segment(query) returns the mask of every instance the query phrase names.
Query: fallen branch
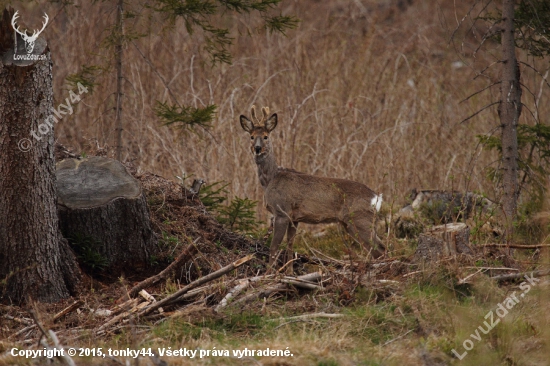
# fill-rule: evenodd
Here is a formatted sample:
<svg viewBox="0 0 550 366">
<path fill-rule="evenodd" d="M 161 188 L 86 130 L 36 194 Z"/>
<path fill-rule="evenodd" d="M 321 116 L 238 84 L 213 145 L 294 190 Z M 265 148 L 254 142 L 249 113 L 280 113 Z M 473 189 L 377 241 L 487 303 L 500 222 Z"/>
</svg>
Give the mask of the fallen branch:
<svg viewBox="0 0 550 366">
<path fill-rule="evenodd" d="M 274 319 L 271 320 L 286 320 L 284 321 L 293 320 L 300 320 L 314 318 L 341 318 L 346 316 L 343 314 L 334 314 L 322 312 L 317 313 L 305 314 L 302 315 L 290 317 L 285 317 Z"/>
<path fill-rule="evenodd" d="M 293 285 L 300 288 L 311 290 L 318 290 L 322 289 L 322 287 L 313 283 L 309 281 L 300 279 L 295 277 L 285 276 L 282 280 L 281 278 L 281 283 L 284 283 Z"/>
<path fill-rule="evenodd" d="M 157 309 L 162 306 L 169 304 L 177 300 L 177 299 L 191 290 L 205 283 L 209 282 L 222 276 L 228 273 L 249 261 L 254 258 L 253 254 L 242 258 L 224 267 L 219 270 L 202 277 L 197 280 L 192 282 L 175 293 L 167 297 L 162 300 L 150 305 L 141 311 L 139 315 L 145 315 Z"/>
<path fill-rule="evenodd" d="M 504 248 L 525 249 L 537 249 L 546 247 L 550 247 L 550 244 L 540 244 L 530 245 L 510 244 L 485 244 L 481 246 L 482 248 L 491 247 Z"/>
<path fill-rule="evenodd" d="M 523 278 L 526 276 L 531 277 L 539 277 L 543 276 L 550 275 L 550 270 L 540 270 L 536 271 L 523 273 L 518 273 L 501 275 L 490 277 L 492 279 L 499 281 L 509 280 Z"/>
<path fill-rule="evenodd" d="M 266 298 L 272 294 L 278 292 L 289 291 L 292 289 L 287 285 L 291 284 L 288 278 L 302 285 L 306 285 L 305 281 L 309 282 L 318 281 L 322 278 L 322 274 L 319 272 L 314 272 L 308 274 L 296 277 L 287 277 L 287 283 L 283 283 L 258 290 L 251 293 L 233 302 L 232 306 L 241 303 L 246 303 L 257 298 Z"/>
<path fill-rule="evenodd" d="M 11 320 L 15 321 L 19 323 L 27 326 L 32 324 L 32 322 L 30 320 L 22 318 L 15 317 L 8 314 L 4 314 L 3 317 L 9 320 Z"/>
<path fill-rule="evenodd" d="M 172 272 L 176 270 L 178 266 L 190 260 L 197 252 L 197 248 L 193 243 L 180 253 L 180 255 L 167 267 L 163 271 L 140 282 L 133 287 L 133 288 L 129 290 L 128 295 L 130 297 L 135 297 L 141 290 L 154 285 L 170 276 Z M 123 297 L 118 300 L 122 300 L 124 296 Z"/>
<path fill-rule="evenodd" d="M 75 310 L 82 305 L 83 305 L 83 301 L 79 300 L 77 300 L 66 308 L 54 315 L 53 320 L 53 322 L 55 322 L 64 316 Z M 27 326 L 22 329 L 14 334 L 8 337 L 9 338 L 17 337 L 22 334 L 35 328 L 36 328 L 38 323 L 37 323 L 35 319 L 35 323 Z M 15 320 L 17 319 L 12 319 Z"/>
<path fill-rule="evenodd" d="M 142 289 L 139 293 L 140 297 L 141 296 L 147 301 L 154 303 L 157 301 L 153 296 L 146 291 L 147 290 Z M 164 309 L 160 308 L 159 308 L 159 313 L 162 313 Z"/>
<path fill-rule="evenodd" d="M 256 282 L 260 280 L 269 277 L 273 276 L 257 276 L 240 280 L 237 285 L 229 291 L 226 295 L 214 309 L 215 312 L 219 312 L 222 308 L 226 307 L 230 299 L 235 297 L 241 292 L 247 288 L 252 282 Z"/>
<path fill-rule="evenodd" d="M 145 307 L 151 303 L 147 301 L 146 301 L 132 307 L 130 310 L 123 312 L 117 315 L 99 327 L 97 331 L 96 330 L 96 335 L 100 335 L 109 327 L 128 317 L 137 312 L 141 310 Z"/>
<path fill-rule="evenodd" d="M 40 321 L 38 316 L 34 310 L 29 311 L 36 325 L 41 332 L 44 338 L 40 337 L 40 344 L 49 350 L 55 349 L 59 351 L 60 356 L 57 356 L 65 363 L 70 366 L 76 366 L 72 358 L 68 355 L 63 352 L 63 348 L 60 344 L 59 340 L 55 333 L 51 330 L 47 331 Z M 46 340 L 50 338 L 54 344 L 54 346 L 50 347 Z M 74 304 L 70 305 L 73 306 Z"/>
<path fill-rule="evenodd" d="M 53 322 L 55 322 L 64 316 L 72 312 L 84 304 L 82 300 L 78 300 L 73 303 L 61 311 L 54 315 Z"/>
</svg>

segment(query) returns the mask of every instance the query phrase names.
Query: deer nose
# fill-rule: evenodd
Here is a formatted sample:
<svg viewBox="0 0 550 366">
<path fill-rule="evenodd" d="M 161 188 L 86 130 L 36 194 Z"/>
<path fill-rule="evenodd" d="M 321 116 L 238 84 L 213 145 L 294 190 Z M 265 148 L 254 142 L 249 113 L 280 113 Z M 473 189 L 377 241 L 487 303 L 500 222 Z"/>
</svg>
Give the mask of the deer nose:
<svg viewBox="0 0 550 366">
<path fill-rule="evenodd" d="M 256 154 L 260 154 L 261 150 L 261 146 L 255 146 L 255 150 Z"/>
</svg>

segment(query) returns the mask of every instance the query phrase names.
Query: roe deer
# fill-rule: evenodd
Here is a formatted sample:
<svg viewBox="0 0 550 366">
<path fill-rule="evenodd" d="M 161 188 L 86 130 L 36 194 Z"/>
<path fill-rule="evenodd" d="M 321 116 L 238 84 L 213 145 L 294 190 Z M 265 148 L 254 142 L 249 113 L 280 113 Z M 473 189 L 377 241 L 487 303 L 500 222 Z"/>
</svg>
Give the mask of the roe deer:
<svg viewBox="0 0 550 366">
<path fill-rule="evenodd" d="M 267 208 L 274 216 L 274 232 L 270 250 L 269 266 L 277 261 L 279 246 L 287 233 L 287 255 L 284 262 L 291 260 L 293 239 L 299 222 L 312 224 L 340 222 L 350 235 L 366 247 L 375 258 L 384 255 L 385 248 L 373 229 L 376 211 L 380 209 L 383 195 L 377 195 L 364 184 L 349 180 L 314 176 L 278 166 L 268 137 L 278 124 L 277 114 L 269 115 L 269 107 L 262 108 L 263 117 L 258 121 L 253 105 L 251 112 L 252 120 L 241 114 L 240 123 L 243 129 L 251 135 L 251 150 L 258 168 L 258 176 L 264 191 L 264 198 Z"/>
</svg>

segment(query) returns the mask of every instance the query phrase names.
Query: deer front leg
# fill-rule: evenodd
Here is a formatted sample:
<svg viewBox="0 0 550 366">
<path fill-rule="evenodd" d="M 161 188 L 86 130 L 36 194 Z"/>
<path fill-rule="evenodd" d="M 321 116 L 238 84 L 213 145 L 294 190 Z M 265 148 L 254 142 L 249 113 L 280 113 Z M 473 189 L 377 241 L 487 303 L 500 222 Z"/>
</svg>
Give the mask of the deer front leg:
<svg viewBox="0 0 550 366">
<path fill-rule="evenodd" d="M 287 230 L 290 220 L 285 216 L 276 216 L 274 220 L 274 231 L 273 238 L 271 244 L 270 250 L 269 267 L 272 267 L 277 261 L 279 254 L 279 247 L 283 240 L 285 233 Z"/>
</svg>

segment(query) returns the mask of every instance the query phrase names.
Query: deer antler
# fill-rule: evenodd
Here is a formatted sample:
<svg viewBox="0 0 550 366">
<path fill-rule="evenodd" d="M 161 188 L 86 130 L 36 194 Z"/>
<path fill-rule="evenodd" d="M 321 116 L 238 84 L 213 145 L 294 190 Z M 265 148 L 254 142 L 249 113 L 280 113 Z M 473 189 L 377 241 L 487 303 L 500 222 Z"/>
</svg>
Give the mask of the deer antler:
<svg viewBox="0 0 550 366">
<path fill-rule="evenodd" d="M 260 124 L 260 122 L 257 117 L 256 114 L 256 109 L 254 104 L 251 108 L 251 114 L 252 120 L 254 124 Z"/>
<path fill-rule="evenodd" d="M 16 11 L 12 19 L 12 23 L 11 21 L 12 26 L 16 32 L 20 34 L 23 37 L 27 37 L 26 33 L 20 31 L 18 24 L 16 27 L 16 19 L 18 19 L 19 18 L 18 13 L 18 11 Z"/>
<path fill-rule="evenodd" d="M 268 108 L 270 107 L 263 107 L 262 110 L 263 116 L 262 121 L 266 121 L 269 116 L 270 109 Z"/>
<path fill-rule="evenodd" d="M 269 115 L 269 107 L 262 107 L 262 116 L 261 118 L 257 118 L 255 105 L 254 104 L 251 108 L 251 113 L 252 119 L 254 124 L 260 126 L 264 125 Z"/>
<path fill-rule="evenodd" d="M 34 40 L 39 36 L 46 27 L 47 23 L 48 25 L 49 18 L 47 14 L 45 13 L 43 17 L 44 17 L 45 21 L 43 24 L 42 28 L 40 31 L 36 30 L 34 30 L 34 32 L 32 36 L 30 38 Z"/>
</svg>

